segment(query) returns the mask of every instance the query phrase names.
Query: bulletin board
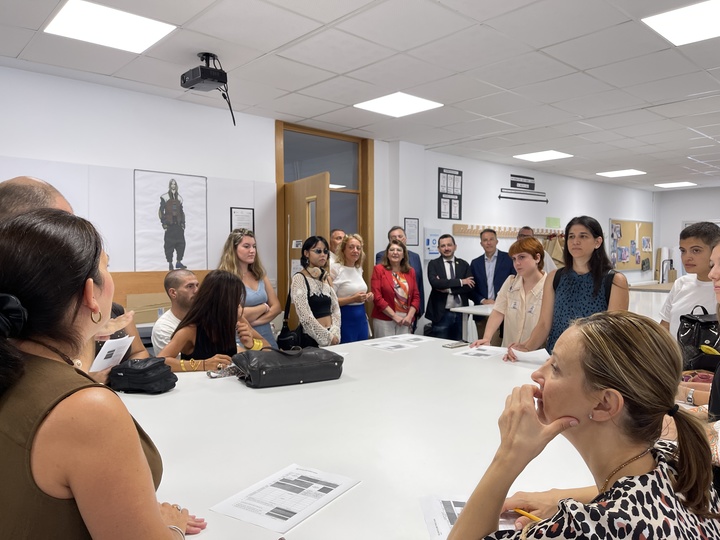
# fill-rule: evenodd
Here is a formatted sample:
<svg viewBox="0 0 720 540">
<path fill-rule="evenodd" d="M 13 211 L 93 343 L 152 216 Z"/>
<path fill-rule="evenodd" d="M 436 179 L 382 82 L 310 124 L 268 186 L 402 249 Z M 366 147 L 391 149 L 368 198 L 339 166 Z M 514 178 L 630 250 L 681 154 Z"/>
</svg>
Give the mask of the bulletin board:
<svg viewBox="0 0 720 540">
<path fill-rule="evenodd" d="M 613 267 L 620 271 L 642 270 L 647 271 L 651 270 L 653 251 L 652 241 L 653 235 L 653 226 L 652 222 L 610 219 L 609 242 L 609 254 Z"/>
</svg>

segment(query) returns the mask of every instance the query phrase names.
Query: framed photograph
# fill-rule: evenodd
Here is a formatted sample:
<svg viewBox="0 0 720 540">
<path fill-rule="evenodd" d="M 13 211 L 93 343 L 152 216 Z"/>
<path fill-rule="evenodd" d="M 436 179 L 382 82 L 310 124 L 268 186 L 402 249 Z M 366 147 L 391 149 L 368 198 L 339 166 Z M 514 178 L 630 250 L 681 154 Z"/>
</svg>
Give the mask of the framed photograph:
<svg viewBox="0 0 720 540">
<path fill-rule="evenodd" d="M 406 236 L 407 242 L 407 246 L 419 246 L 419 218 L 404 218 L 404 228 Z"/>
<path fill-rule="evenodd" d="M 254 208 L 230 207 L 231 217 L 231 230 L 244 228 L 254 232 Z"/>
</svg>

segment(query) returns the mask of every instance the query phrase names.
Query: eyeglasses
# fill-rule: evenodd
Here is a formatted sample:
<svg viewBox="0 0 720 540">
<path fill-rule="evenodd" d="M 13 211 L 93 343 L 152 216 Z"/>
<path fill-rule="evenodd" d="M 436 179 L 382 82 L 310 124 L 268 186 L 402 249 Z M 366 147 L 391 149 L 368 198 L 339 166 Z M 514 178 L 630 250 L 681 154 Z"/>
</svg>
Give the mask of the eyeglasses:
<svg viewBox="0 0 720 540">
<path fill-rule="evenodd" d="M 320 255 L 321 254 L 328 254 L 329 252 L 330 251 L 326 248 L 327 249 L 322 249 L 316 248 L 318 249 L 311 249 L 310 251 L 315 253 L 316 254 Z"/>
</svg>

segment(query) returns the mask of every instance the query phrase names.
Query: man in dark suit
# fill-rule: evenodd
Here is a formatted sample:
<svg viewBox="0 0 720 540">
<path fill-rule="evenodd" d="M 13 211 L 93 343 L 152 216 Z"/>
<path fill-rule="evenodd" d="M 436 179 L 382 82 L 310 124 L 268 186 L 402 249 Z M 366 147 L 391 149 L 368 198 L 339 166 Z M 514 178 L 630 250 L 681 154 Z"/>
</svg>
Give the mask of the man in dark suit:
<svg viewBox="0 0 720 540">
<path fill-rule="evenodd" d="M 424 280 L 423 277 L 423 266 L 419 255 L 413 252 L 408 249 L 409 259 L 409 264 L 415 270 L 417 284 L 420 297 L 420 308 L 416 315 L 416 321 L 420 319 L 423 315 L 425 310 Z M 388 233 L 388 241 L 395 239 L 405 244 L 407 240 L 404 229 L 399 226 L 393 226 Z M 375 264 L 379 264 L 381 259 L 385 252 L 385 249 L 376 254 Z"/>
<path fill-rule="evenodd" d="M 506 279 L 511 275 L 516 274 L 512 260 L 508 254 L 497 249 L 497 232 L 492 229 L 484 229 L 481 233 L 481 244 L 485 253 L 471 262 L 471 272 L 475 281 L 475 288 L 470 297 L 477 304 L 494 304 L 496 296 Z M 479 337 L 484 335 L 487 317 L 474 316 Z M 502 341 L 500 337 L 501 327 L 491 339 L 491 345 L 500 346 Z"/>
<path fill-rule="evenodd" d="M 434 337 L 456 340 L 462 339 L 462 314 L 450 311 L 452 307 L 468 306 L 468 297 L 476 284 L 470 272 L 470 265 L 465 261 L 454 256 L 457 247 L 453 235 L 445 234 L 439 237 L 438 246 L 441 256 L 429 262 L 428 267 L 428 279 L 432 289 L 428 303 L 426 316 L 432 323 L 432 330 L 430 335 Z"/>
</svg>

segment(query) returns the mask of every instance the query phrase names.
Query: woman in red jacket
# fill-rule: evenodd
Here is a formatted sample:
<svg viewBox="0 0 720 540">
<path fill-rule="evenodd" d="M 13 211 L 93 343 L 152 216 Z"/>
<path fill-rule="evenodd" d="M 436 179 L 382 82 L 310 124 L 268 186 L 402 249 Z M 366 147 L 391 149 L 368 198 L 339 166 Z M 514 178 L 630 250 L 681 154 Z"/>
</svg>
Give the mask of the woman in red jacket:
<svg viewBox="0 0 720 540">
<path fill-rule="evenodd" d="M 414 270 L 410 267 L 407 248 L 403 243 L 397 240 L 391 240 L 386 249 L 380 263 L 374 267 L 371 282 L 371 288 L 374 298 L 374 305 L 372 314 L 375 337 L 380 338 L 393 335 L 410 333 L 415 315 L 420 305 L 420 299 Z"/>
</svg>

